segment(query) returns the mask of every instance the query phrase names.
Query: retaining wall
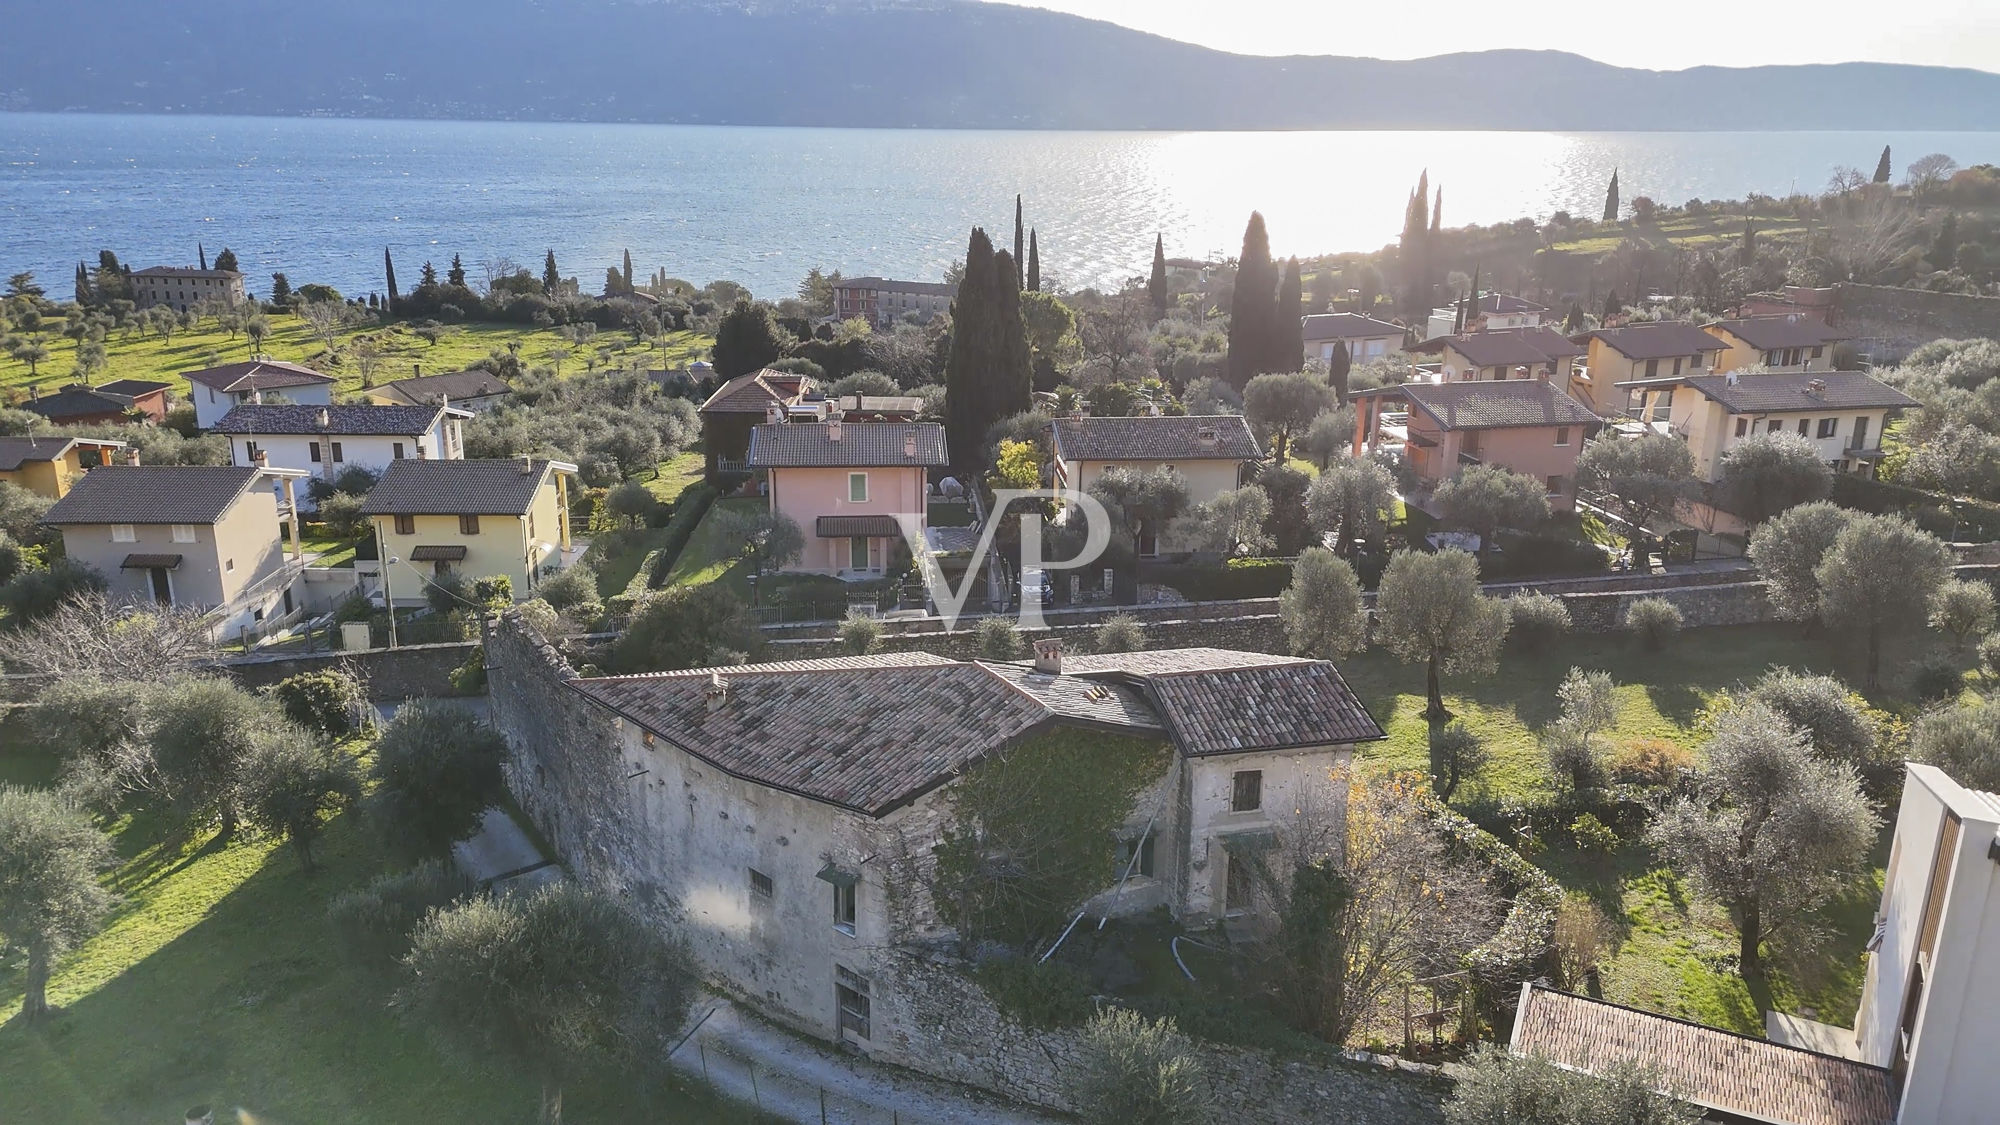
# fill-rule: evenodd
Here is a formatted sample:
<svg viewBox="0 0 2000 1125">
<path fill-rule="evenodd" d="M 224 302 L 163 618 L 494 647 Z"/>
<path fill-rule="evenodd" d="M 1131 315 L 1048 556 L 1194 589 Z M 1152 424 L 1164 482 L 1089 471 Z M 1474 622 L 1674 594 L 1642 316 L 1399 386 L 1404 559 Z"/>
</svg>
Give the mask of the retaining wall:
<svg viewBox="0 0 2000 1125">
<path fill-rule="evenodd" d="M 1919 345 L 1939 338 L 2000 337 L 2000 297 L 1937 293 L 1914 289 L 1853 284 L 1843 284 L 1837 287 L 1834 323 L 1876 353 L 1876 361 L 1897 361 Z"/>
<path fill-rule="evenodd" d="M 252 689 L 265 687 L 302 672 L 345 666 L 351 668 L 365 681 L 371 699 L 388 701 L 420 697 L 451 696 L 461 694 L 451 683 L 451 673 L 470 659 L 481 647 L 478 640 L 388 648 L 313 653 L 255 654 L 219 661 L 215 667 Z"/>
</svg>

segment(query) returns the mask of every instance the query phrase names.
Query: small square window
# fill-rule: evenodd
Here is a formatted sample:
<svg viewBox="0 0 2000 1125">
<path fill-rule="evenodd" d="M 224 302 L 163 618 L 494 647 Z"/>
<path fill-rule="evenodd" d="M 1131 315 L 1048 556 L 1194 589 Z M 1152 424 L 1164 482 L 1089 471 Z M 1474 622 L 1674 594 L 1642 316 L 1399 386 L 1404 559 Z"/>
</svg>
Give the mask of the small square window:
<svg viewBox="0 0 2000 1125">
<path fill-rule="evenodd" d="M 1552 475 L 1546 478 L 1547 491 L 1552 495 L 1559 495 L 1564 493 L 1566 486 L 1565 477 L 1561 475 Z"/>
<path fill-rule="evenodd" d="M 136 542 L 136 531 L 133 524 L 113 524 L 111 531 L 111 538 L 113 542 L 122 543 L 129 543 Z"/>
<path fill-rule="evenodd" d="M 1819 359 L 1823 357 L 1824 347 L 1823 346 L 1813 346 L 1810 351 L 1810 358 L 1815 359 Z"/>
<path fill-rule="evenodd" d="M 848 474 L 849 501 L 853 503 L 865 503 L 869 500 L 868 485 L 868 474 L 858 472 Z"/>
<path fill-rule="evenodd" d="M 331 442 L 331 454 L 333 463 L 341 463 L 343 459 L 342 443 L 338 442 Z"/>
<path fill-rule="evenodd" d="M 774 883 L 771 876 L 753 868 L 748 871 L 750 888 L 753 896 L 765 899 L 771 899 L 774 895 Z"/>
<path fill-rule="evenodd" d="M 174 524 L 171 528 L 171 538 L 174 543 L 196 543 L 196 530 L 193 524 Z"/>
<path fill-rule="evenodd" d="M 1570 443 L 1571 432 L 1569 427 L 1558 427 L 1555 434 L 1554 445 L 1560 447 L 1568 446 Z"/>
<path fill-rule="evenodd" d="M 478 514 L 461 514 L 459 518 L 460 533 L 466 535 L 476 535 L 480 533 L 480 523 Z"/>
<path fill-rule="evenodd" d="M 1261 808 L 1262 770 L 1246 770 L 1233 773 L 1231 808 L 1231 812 L 1244 812 L 1255 811 Z"/>
<path fill-rule="evenodd" d="M 1131 875 L 1152 878 L 1155 873 L 1155 836 L 1149 832 L 1145 837 L 1137 842 L 1137 864 L 1133 864 L 1134 854 L 1134 841 L 1128 838 L 1118 842 L 1117 872 L 1122 879 L 1129 869 Z"/>
<path fill-rule="evenodd" d="M 414 535 L 414 516 L 405 514 L 394 515 L 394 532 L 399 535 Z"/>
</svg>

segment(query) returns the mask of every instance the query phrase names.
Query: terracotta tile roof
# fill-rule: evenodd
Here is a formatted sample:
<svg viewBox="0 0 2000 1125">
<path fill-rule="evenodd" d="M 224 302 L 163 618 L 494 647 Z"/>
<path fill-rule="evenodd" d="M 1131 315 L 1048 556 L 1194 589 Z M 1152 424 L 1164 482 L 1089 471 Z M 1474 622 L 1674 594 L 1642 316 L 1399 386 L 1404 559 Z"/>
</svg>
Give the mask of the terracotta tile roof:
<svg viewBox="0 0 2000 1125">
<path fill-rule="evenodd" d="M 1589 1073 L 1627 1061 L 1653 1067 L 1676 1096 L 1712 1110 L 1781 1125 L 1881 1125 L 1895 1121 L 1896 1105 L 1890 1072 L 1866 1064 L 1531 985 L 1524 987 L 1511 1048 L 1519 1054 L 1540 1055 L 1560 1065 Z"/>
<path fill-rule="evenodd" d="M 718 388 L 698 409 L 702 413 L 754 414 L 762 417 L 770 404 L 788 404 L 796 401 L 813 387 L 812 380 L 808 376 L 776 371 L 767 368 L 731 379 Z"/>
<path fill-rule="evenodd" d="M 53 525 L 80 524 L 209 524 L 220 518 L 261 474 L 255 467 L 156 465 L 152 466 L 113 465 L 95 468 L 73 484 L 69 492 L 46 512 L 43 522 Z"/>
<path fill-rule="evenodd" d="M 1146 677 L 1146 686 L 1163 711 L 1183 753 L 1196 756 L 1382 740 L 1387 737 L 1331 663 L 1312 661 L 1244 668 L 1193 670 Z"/>
<path fill-rule="evenodd" d="M 747 459 L 752 468 L 787 468 L 818 467 L 852 468 L 901 466 L 926 467 L 947 464 L 945 432 L 941 424 L 933 422 L 841 422 L 839 440 L 834 440 L 832 423 L 778 423 L 753 426 Z M 914 436 L 913 453 L 906 441 L 909 436 Z"/>
<path fill-rule="evenodd" d="M 894 516 L 887 515 L 855 515 L 851 516 L 818 516 L 815 522 L 814 533 L 818 538 L 887 537 L 901 538 L 902 531 Z"/>
<path fill-rule="evenodd" d="M 1139 692 L 1125 685 L 1097 682 L 1067 674 L 1054 675 L 1037 672 L 1032 666 L 1016 662 L 982 663 L 989 671 L 1035 698 L 1051 711 L 1065 719 L 1162 732 L 1166 729 L 1158 715 Z"/>
<path fill-rule="evenodd" d="M 134 276 L 150 277 L 161 276 L 218 279 L 240 278 L 245 275 L 237 271 L 205 269 L 194 267 L 152 266 L 135 271 Z"/>
<path fill-rule="evenodd" d="M 367 515 L 522 515 L 530 509 L 554 463 L 546 460 L 525 461 L 518 459 L 433 460 L 404 459 L 391 462 L 364 500 L 362 512 Z"/>
<path fill-rule="evenodd" d="M 1752 347 L 1761 350 L 1819 346 L 1847 339 L 1845 335 L 1818 321 L 1790 315 L 1773 315 L 1717 321 L 1706 327 L 1721 329 L 1741 339 Z"/>
<path fill-rule="evenodd" d="M 1308 342 L 1339 339 L 1374 338 L 1404 335 L 1405 330 L 1402 326 L 1354 313 L 1325 313 L 1307 315 L 1302 318 L 1302 338 Z"/>
<path fill-rule="evenodd" d="M 1573 338 L 1581 344 L 1595 337 L 1629 359 L 1640 360 L 1692 356 L 1702 352 L 1720 352 L 1725 346 L 1721 340 L 1692 324 L 1676 321 L 1661 321 L 1630 324 L 1622 327 L 1593 330 Z"/>
<path fill-rule="evenodd" d="M 1127 461 L 1260 460 L 1265 454 L 1241 415 L 1197 416 L 1063 418 L 1054 421 L 1054 442 L 1057 455 L 1067 461 Z M 1212 444 L 1202 441 L 1202 431 L 1213 429 L 1215 436 Z"/>
<path fill-rule="evenodd" d="M 1861 372 L 1796 372 L 1742 375 L 1732 383 L 1727 375 L 1689 377 L 1681 382 L 1722 405 L 1730 413 L 1762 413 L 1918 406 L 1915 399 Z"/>
<path fill-rule="evenodd" d="M 211 427 L 215 432 L 230 435 L 315 435 L 324 433 L 336 436 L 423 436 L 435 425 L 446 408 L 440 405 L 397 405 L 357 404 L 322 406 L 313 405 L 244 403 L 233 407 Z"/>
<path fill-rule="evenodd" d="M 228 392 L 277 389 L 288 387 L 330 384 L 336 382 L 334 378 L 301 365 L 272 360 L 256 360 L 229 364 L 181 373 L 189 382 Z"/>
<path fill-rule="evenodd" d="M 592 677 L 592 682 L 646 680 L 675 677 L 706 676 L 712 672 L 740 672 L 750 668 L 771 673 L 934 666 L 960 664 L 957 660 L 918 650 L 901 652 L 764 662 L 753 665 L 728 665 L 662 672 L 652 672 L 610 676 Z"/>
<path fill-rule="evenodd" d="M 1585 350 L 1552 329 L 1540 325 L 1465 333 L 1434 338 L 1423 342 L 1412 350 L 1423 354 L 1435 353 L 1449 346 L 1477 366 L 1534 365 L 1551 363 L 1560 359 L 1582 355 Z"/>
<path fill-rule="evenodd" d="M 1257 652 L 1197 647 L 1179 649 L 1103 654 L 1065 654 L 1063 658 L 1064 672 L 1075 676 L 1095 673 L 1126 673 L 1135 677 L 1188 671 L 1265 665 L 1306 663 L 1300 658 Z"/>
<path fill-rule="evenodd" d="M 1403 386 L 1404 397 L 1445 429 L 1479 429 L 1530 426 L 1582 426 L 1596 423 L 1599 419 L 1588 408 L 1548 382 L 1537 379 L 1494 381 L 1474 381 L 1436 384 L 1418 383 Z"/>
<path fill-rule="evenodd" d="M 412 405 L 436 402 L 441 398 L 453 402 L 469 398 L 483 398 L 508 394 L 512 390 L 507 383 L 486 370 L 476 368 L 463 371 L 416 377 L 388 382 L 378 386 L 375 393 L 397 398 Z"/>
<path fill-rule="evenodd" d="M 16 471 L 25 463 L 53 461 L 63 456 L 71 448 L 79 443 L 79 439 L 71 437 L 0 437 L 0 471 Z M 98 447 L 120 447 L 125 443 L 112 441 L 98 441 L 85 439 L 82 444 Z"/>
</svg>

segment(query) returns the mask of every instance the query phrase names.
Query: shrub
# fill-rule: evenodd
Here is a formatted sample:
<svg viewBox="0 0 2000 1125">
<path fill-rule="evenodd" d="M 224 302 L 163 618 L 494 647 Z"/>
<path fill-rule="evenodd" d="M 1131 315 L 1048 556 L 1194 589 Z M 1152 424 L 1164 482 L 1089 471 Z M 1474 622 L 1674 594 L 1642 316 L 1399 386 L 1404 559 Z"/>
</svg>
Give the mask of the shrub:
<svg viewBox="0 0 2000 1125">
<path fill-rule="evenodd" d="M 377 783 L 370 810 L 378 819 L 378 830 L 413 855 L 441 854 L 478 830 L 486 809 L 506 795 L 502 766 L 507 751 L 505 740 L 495 729 L 450 702 L 419 699 L 402 705 L 375 744 L 372 773 Z"/>
<path fill-rule="evenodd" d="M 865 655 L 875 651 L 879 647 L 883 629 L 882 623 L 875 618 L 851 613 L 839 624 L 838 635 L 845 648 L 854 655 Z"/>
<path fill-rule="evenodd" d="M 1067 1076 L 1068 1093 L 1082 1120 L 1093 1125 L 1195 1125 L 1208 1119 L 1210 1096 L 1194 1046 L 1171 1018 L 1153 1022 L 1132 1011 L 1112 1008 L 1092 1018 L 1083 1033 L 1079 1060 Z"/>
<path fill-rule="evenodd" d="M 1566 896 L 1557 911 L 1553 935 L 1558 986 L 1572 992 L 1584 991 L 1592 970 L 1599 965 L 1605 950 L 1613 944 L 1615 937 L 1610 921 L 1601 909 L 1588 899 L 1577 895 Z"/>
<path fill-rule="evenodd" d="M 545 638 L 555 636 L 559 623 L 559 613 L 542 598 L 534 598 L 522 603 L 517 607 L 523 623 Z"/>
<path fill-rule="evenodd" d="M 484 646 L 474 650 L 466 661 L 452 670 L 449 675 L 450 682 L 457 693 L 463 695 L 477 695 L 486 691 L 487 681 Z"/>
<path fill-rule="evenodd" d="M 425 597 L 430 608 L 436 615 L 450 615 L 466 607 L 473 600 L 465 578 L 455 570 L 432 576 L 426 576 L 424 580 Z"/>
<path fill-rule="evenodd" d="M 1694 755 L 1684 747 L 1665 739 L 1644 739 L 1623 744 L 1614 754 L 1611 772 L 1614 779 L 1625 784 L 1664 786 L 1674 784 L 1683 774 L 1694 767 Z"/>
<path fill-rule="evenodd" d="M 1983 582 L 1953 579 L 1942 583 L 1932 595 L 1930 623 L 1951 637 L 1955 646 L 1962 649 L 1975 638 L 1982 637 L 1993 630 L 1995 622 L 1995 596 L 1992 588 Z"/>
<path fill-rule="evenodd" d="M 570 612 L 580 617 L 595 617 L 603 611 L 597 584 L 597 574 L 590 566 L 572 565 L 543 581 L 535 590 L 539 597 L 558 612 Z"/>
<path fill-rule="evenodd" d="M 714 485 L 703 483 L 686 488 L 677 501 L 672 516 L 662 534 L 659 547 L 652 557 L 649 570 L 643 571 L 648 587 L 656 589 L 664 586 L 676 562 L 703 518 L 720 494 Z"/>
<path fill-rule="evenodd" d="M 1977 647 L 1977 652 L 1981 670 L 1990 679 L 2000 680 L 2000 634 L 1994 634 L 1982 639 Z"/>
<path fill-rule="evenodd" d="M 448 906 L 473 892 L 473 883 L 450 860 L 433 858 L 407 870 L 375 877 L 368 885 L 339 895 L 328 904 L 328 919 L 340 940 L 337 944 L 344 954 L 362 967 L 385 972 L 394 971 L 409 948 L 413 931 L 431 910 Z"/>
<path fill-rule="evenodd" d="M 1143 625 L 1135 618 L 1127 614 L 1117 614 L 1102 622 L 1094 632 L 1093 647 L 1097 653 L 1125 653 L 1143 651 L 1146 647 L 1146 637 Z"/>
<path fill-rule="evenodd" d="M 1560 785 L 1572 791 L 1600 788 L 1604 781 L 1603 767 L 1591 736 L 1582 729 L 1567 723 L 1557 723 L 1543 738 L 1552 774 Z"/>
<path fill-rule="evenodd" d="M 513 599 L 511 577 L 506 575 L 493 575 L 479 578 L 472 585 L 471 592 L 473 600 L 489 608 L 502 608 L 512 603 Z"/>
<path fill-rule="evenodd" d="M 106 580 L 94 570 L 78 562 L 64 558 L 55 561 L 46 569 L 24 571 L 0 588 L 0 607 L 8 611 L 10 624 L 16 627 L 27 625 L 53 612 L 73 595 L 106 589 Z"/>
<path fill-rule="evenodd" d="M 1541 1125 L 1594 1125 L 1601 1122 L 1643 1122 L 1647 1125 L 1697 1125 L 1703 1118 L 1702 1110 L 1658 1091 L 1663 1082 L 1657 1074 L 1630 1063 L 1614 1064 L 1598 1076 L 1566 1069 L 1539 1055 L 1513 1055 L 1494 1047 L 1483 1052 L 1461 1070 L 1443 1115 L 1448 1125 L 1502 1125 L 1531 1122 Z"/>
<path fill-rule="evenodd" d="M 1449 801 L 1461 783 L 1478 773 L 1490 759 L 1490 750 L 1474 730 L 1462 722 L 1453 722 L 1436 731 L 1430 742 L 1431 770 L 1438 799 Z"/>
<path fill-rule="evenodd" d="M 1528 593 L 1509 598 L 1513 624 L 1509 638 L 1521 652 L 1535 654 L 1548 650 L 1571 631 L 1572 619 L 1566 604 L 1561 598 L 1539 593 Z"/>
<path fill-rule="evenodd" d="M 356 729 L 356 717 L 367 703 L 365 687 L 357 675 L 345 668 L 298 673 L 272 686 L 268 692 L 291 721 L 309 730 L 336 737 L 348 734 Z"/>
<path fill-rule="evenodd" d="M 1616 849 L 1619 843 L 1618 835 L 1612 828 L 1605 824 L 1593 813 L 1585 812 L 1576 817 L 1568 827 L 1570 838 L 1583 851 L 1607 853 Z"/>
<path fill-rule="evenodd" d="M 989 616 L 981 620 L 976 630 L 978 652 L 982 659 L 1001 661 L 1019 659 L 1023 647 L 1021 639 L 1012 622 L 1001 616 Z"/>
<path fill-rule="evenodd" d="M 289 840 L 305 872 L 316 869 L 312 848 L 323 827 L 323 818 L 348 806 L 360 796 L 360 777 L 353 758 L 336 747 L 309 740 L 293 729 L 269 730 L 258 741 L 243 768 L 242 788 L 246 816 L 261 832 Z"/>
<path fill-rule="evenodd" d="M 643 526 L 648 523 L 658 503 L 656 497 L 643 484 L 635 480 L 624 482 L 609 490 L 604 503 L 604 510 L 607 514 L 618 518 L 628 526 Z"/>
<path fill-rule="evenodd" d="M 1093 1015 L 1090 982 L 1084 974 L 1068 965 L 1054 962 L 1038 962 L 1029 958 L 991 959 L 974 969 L 974 978 L 1003 1013 L 1030 1028 L 1049 1029 L 1082 1025 Z"/>
<path fill-rule="evenodd" d="M 1920 700 L 1928 702 L 1941 702 L 1953 700 L 1963 688 L 1963 676 L 1956 663 L 1941 655 L 1930 655 L 1918 661 L 1910 674 L 1909 685 L 1911 694 Z"/>
<path fill-rule="evenodd" d="M 1683 626 L 1683 615 L 1679 608 L 1666 600 L 1658 598 L 1643 598 L 1635 601 L 1627 608 L 1624 622 L 1625 628 L 1636 636 L 1647 649 L 1657 651 L 1663 649 L 1677 639 Z"/>
</svg>

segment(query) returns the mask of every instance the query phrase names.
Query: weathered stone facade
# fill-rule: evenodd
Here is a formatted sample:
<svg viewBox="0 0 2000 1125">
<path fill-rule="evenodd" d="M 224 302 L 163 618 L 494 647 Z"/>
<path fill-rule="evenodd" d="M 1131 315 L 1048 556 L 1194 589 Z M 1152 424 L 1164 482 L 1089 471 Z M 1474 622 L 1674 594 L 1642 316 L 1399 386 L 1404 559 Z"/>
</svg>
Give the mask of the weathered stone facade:
<svg viewBox="0 0 2000 1125">
<path fill-rule="evenodd" d="M 367 683 L 371 698 L 385 700 L 461 695 L 450 679 L 452 672 L 467 663 L 480 648 L 478 640 L 377 649 L 299 654 L 255 654 L 221 661 L 217 668 L 250 689 L 264 688 L 298 673 L 345 666 L 351 668 Z"/>
</svg>

